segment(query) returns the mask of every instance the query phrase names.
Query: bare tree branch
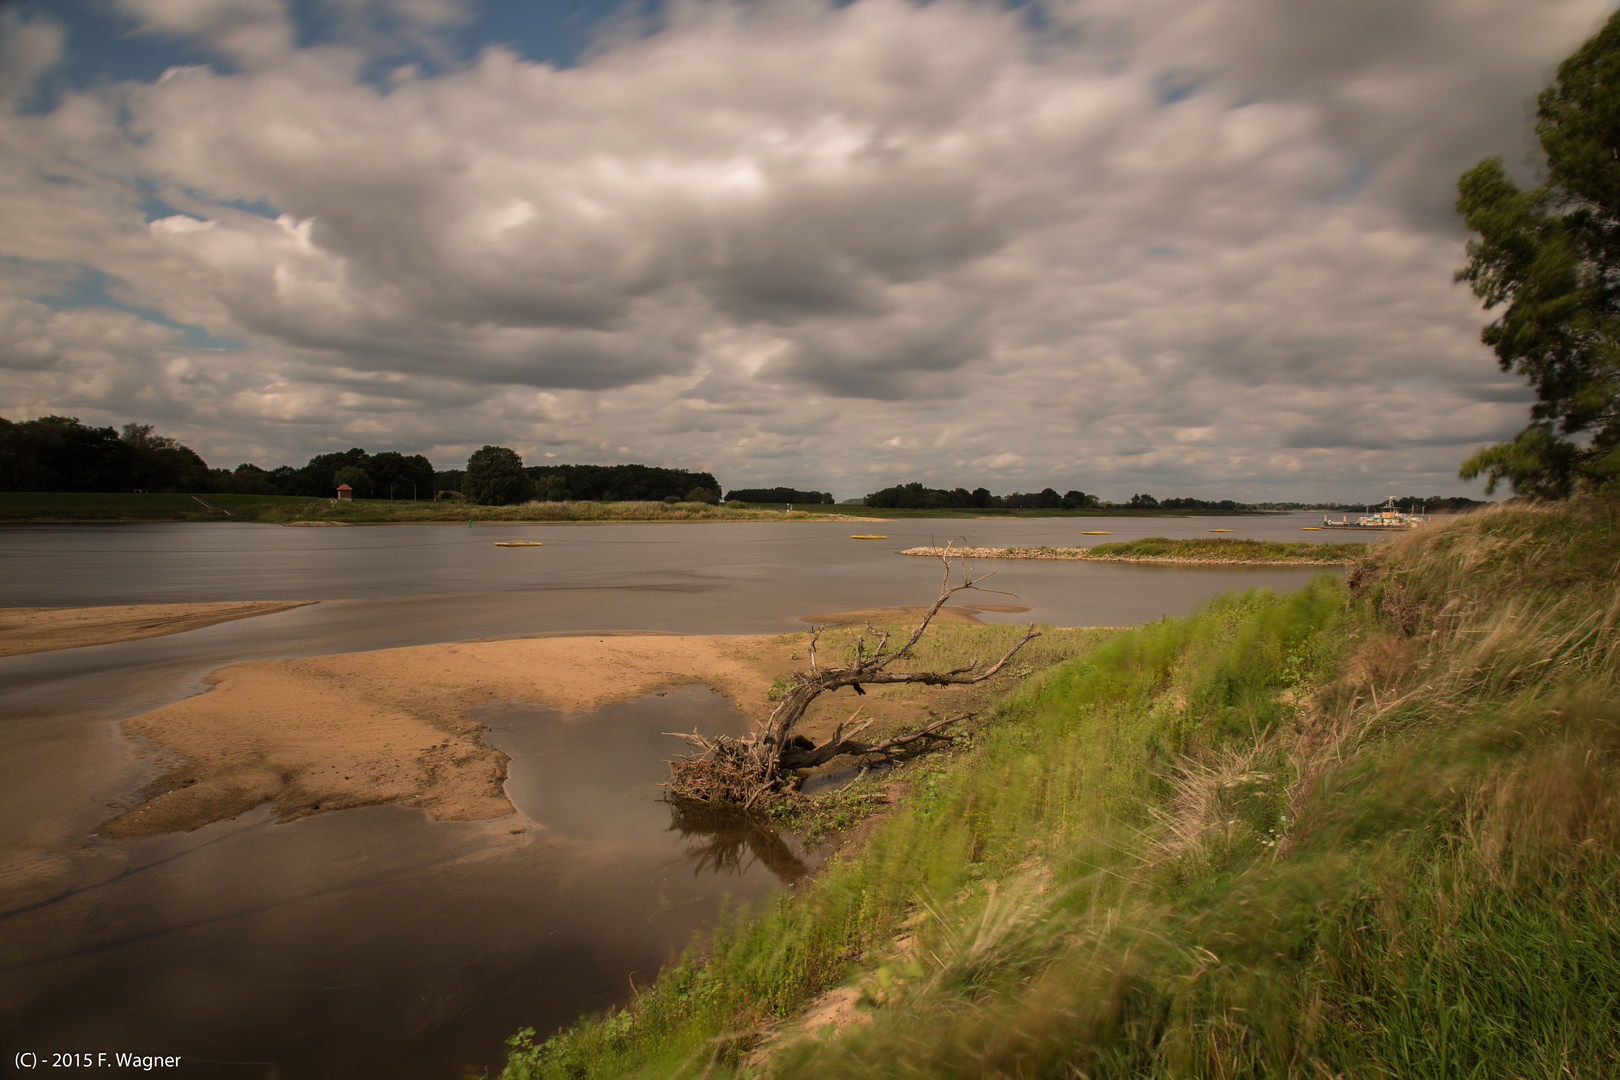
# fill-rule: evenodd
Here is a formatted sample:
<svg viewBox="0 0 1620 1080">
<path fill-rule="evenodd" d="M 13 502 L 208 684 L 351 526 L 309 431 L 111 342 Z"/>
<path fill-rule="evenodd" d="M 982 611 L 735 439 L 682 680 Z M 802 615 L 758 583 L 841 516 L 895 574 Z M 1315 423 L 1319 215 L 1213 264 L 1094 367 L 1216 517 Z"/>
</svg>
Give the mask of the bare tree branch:
<svg viewBox="0 0 1620 1080">
<path fill-rule="evenodd" d="M 853 664 L 843 667 L 821 667 L 816 653 L 822 627 L 811 632 L 808 671 L 794 672 L 788 691 L 756 733 L 740 739 L 721 736 L 712 740 L 697 734 L 677 734 L 694 746 L 698 752 L 672 761 L 669 793 L 677 800 L 733 803 L 749 808 L 788 783 L 783 774 L 819 765 L 845 754 L 886 754 L 922 740 L 949 739 L 942 730 L 972 714 L 964 714 L 935 722 L 916 733 L 869 745 L 854 738 L 870 724 L 869 720 L 845 733 L 841 723 L 831 739 L 819 746 L 793 731 L 818 696 L 847 686 L 864 695 L 863 685 L 973 685 L 989 679 L 1002 671 L 1020 649 L 1039 634 L 1032 625 L 993 665 L 981 669 L 976 658 L 966 665 L 945 671 L 892 671 L 887 669 L 916 645 L 935 616 L 955 593 L 977 588 L 990 574 L 973 577 L 964 562 L 962 583 L 952 586 L 948 544 L 939 596 L 899 648 L 889 650 L 890 633 L 866 625 L 875 642 L 868 653 L 866 637 L 856 638 Z"/>
</svg>

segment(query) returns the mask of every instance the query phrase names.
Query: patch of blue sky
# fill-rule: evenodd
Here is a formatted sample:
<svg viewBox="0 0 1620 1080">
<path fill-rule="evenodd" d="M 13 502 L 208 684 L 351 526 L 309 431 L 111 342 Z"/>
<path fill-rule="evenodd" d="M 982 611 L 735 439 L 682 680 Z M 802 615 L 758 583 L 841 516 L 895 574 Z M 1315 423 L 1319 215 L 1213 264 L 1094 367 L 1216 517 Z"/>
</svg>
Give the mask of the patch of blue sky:
<svg viewBox="0 0 1620 1080">
<path fill-rule="evenodd" d="M 184 212 L 175 207 L 151 190 L 149 185 L 142 185 L 143 189 L 140 194 L 137 204 L 145 222 L 149 223 L 155 220 L 184 214 Z"/>
<path fill-rule="evenodd" d="M 268 200 L 262 197 L 256 200 L 247 200 L 231 199 L 219 201 L 218 205 L 226 206 L 272 220 L 279 218 L 283 211 Z"/>
<path fill-rule="evenodd" d="M 157 310 L 132 305 L 119 300 L 108 292 L 108 287 L 114 280 L 104 272 L 88 266 L 81 266 L 79 276 L 70 287 L 54 294 L 37 297 L 37 301 L 55 310 L 63 310 L 81 307 L 106 307 L 125 312 L 152 323 L 181 331 L 188 346 L 196 348 L 222 349 L 247 347 L 242 342 L 214 337 L 201 326 L 179 323 Z"/>
<path fill-rule="evenodd" d="M 1326 200 L 1331 203 L 1340 203 L 1352 201 L 1366 186 L 1376 171 L 1376 164 L 1371 158 L 1364 155 L 1358 155 L 1352 158 L 1349 166 L 1339 186 L 1329 193 Z"/>
<path fill-rule="evenodd" d="M 512 3 L 488 0 L 478 5 L 476 16 L 463 28 L 459 36 L 469 54 L 492 44 L 506 45 L 528 59 L 561 67 L 575 66 L 584 58 L 606 24 L 632 25 L 643 35 L 655 34 L 664 24 L 664 3 L 660 0 L 554 0 L 548 3 Z"/>
<path fill-rule="evenodd" d="M 1203 81 L 1186 70 L 1170 70 L 1159 74 L 1154 79 L 1155 96 L 1159 105 L 1168 106 L 1189 98 L 1203 88 Z"/>
<path fill-rule="evenodd" d="M 222 60 L 197 43 L 164 35 L 135 33 L 136 23 L 100 0 L 24 0 L 19 13 L 23 22 L 46 18 L 64 29 L 63 53 L 56 64 L 42 74 L 32 97 L 23 104 L 22 112 L 47 113 L 55 108 L 65 93 L 82 90 L 102 83 L 128 80 L 153 81 L 171 67 L 195 64 L 222 65 Z"/>
<path fill-rule="evenodd" d="M 506 45 L 528 59 L 564 67 L 575 66 L 586 54 L 605 24 L 629 25 L 648 35 L 662 27 L 664 0 L 549 0 L 537 3 L 515 3 L 508 0 L 481 0 L 468 21 L 443 35 L 435 48 L 413 43 L 401 26 L 375 25 L 372 46 L 378 46 L 363 75 L 381 87 L 396 68 L 413 63 L 427 76 L 471 59 L 490 44 Z M 104 0 L 22 0 L 21 20 L 48 19 L 64 27 L 65 35 L 62 59 L 42 76 L 25 110 L 38 114 L 54 110 L 64 93 L 121 80 L 152 82 L 173 66 L 206 65 L 228 75 L 236 70 L 230 60 L 196 40 L 179 35 L 139 32 L 136 20 L 117 11 Z M 290 0 L 289 9 L 297 45 L 304 47 L 336 41 L 345 29 L 332 14 L 333 7 L 318 0 Z"/>
</svg>

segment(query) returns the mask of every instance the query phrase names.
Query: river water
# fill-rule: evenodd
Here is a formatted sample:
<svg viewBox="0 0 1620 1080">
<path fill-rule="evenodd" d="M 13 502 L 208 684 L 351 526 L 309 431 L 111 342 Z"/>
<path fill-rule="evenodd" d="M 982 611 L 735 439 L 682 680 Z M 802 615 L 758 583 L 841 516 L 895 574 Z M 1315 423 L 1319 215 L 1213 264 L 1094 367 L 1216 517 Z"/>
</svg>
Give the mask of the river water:
<svg viewBox="0 0 1620 1080">
<path fill-rule="evenodd" d="M 655 795 L 673 730 L 740 731 L 745 721 L 714 693 L 695 686 L 573 717 L 517 702 L 479 711 L 490 742 L 512 756 L 508 792 L 519 812 L 493 823 L 438 822 L 405 807 L 361 808 L 277 825 L 265 808 L 185 834 L 112 842 L 93 834 L 160 771 L 156 753 L 119 735 L 118 721 L 204 689 L 203 676 L 225 663 L 518 634 L 638 630 L 751 634 L 799 629 L 806 613 L 927 603 L 937 594 L 939 563 L 894 555 L 901 548 L 965 536 L 973 545 L 1079 545 L 1153 535 L 1197 537 L 1217 528 L 1263 539 L 1352 539 L 1301 530 L 1315 514 L 1233 518 L 938 520 L 873 524 L 799 522 L 287 528 L 246 524 L 8 526 L 0 531 L 0 605 L 29 606 L 316 598 L 315 605 L 167 637 L 0 659 L 0 1033 L 9 1061 L 16 1053 L 129 1052 L 183 1055 L 182 1075 L 234 1077 L 448 1077 L 500 1066 L 502 1037 L 524 1024 L 547 1030 L 624 999 L 717 915 L 722 894 L 751 899 L 795 879 L 813 859 L 786 837 L 674 823 Z M 1205 597 L 1234 588 L 1296 589 L 1316 570 L 1211 568 L 998 561 L 981 601 L 1030 609 L 984 619 L 1115 626 L 1187 611 Z M 539 548 L 496 548 L 495 539 L 542 540 Z M 850 539 L 866 528 L 886 533 L 886 541 Z"/>
</svg>

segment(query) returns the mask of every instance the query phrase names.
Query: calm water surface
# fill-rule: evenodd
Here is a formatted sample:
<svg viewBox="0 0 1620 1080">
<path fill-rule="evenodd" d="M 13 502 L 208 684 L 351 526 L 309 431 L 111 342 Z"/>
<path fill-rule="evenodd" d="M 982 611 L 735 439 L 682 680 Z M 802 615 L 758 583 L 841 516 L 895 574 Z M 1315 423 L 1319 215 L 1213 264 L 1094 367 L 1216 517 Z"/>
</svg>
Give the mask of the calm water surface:
<svg viewBox="0 0 1620 1080">
<path fill-rule="evenodd" d="M 1362 538 L 1301 531 L 1317 514 L 1266 517 L 809 523 L 455 526 L 301 529 L 242 524 L 8 526 L 0 530 L 0 605 L 37 606 L 254 599 L 320 599 L 314 606 L 158 639 L 0 659 L 0 1026 L 7 1052 L 82 1049 L 184 1054 L 186 1076 L 457 1076 L 463 1065 L 499 1065 L 503 1036 L 529 1023 L 543 1030 L 623 999 L 716 914 L 722 892 L 751 896 L 801 873 L 805 856 L 785 837 L 672 819 L 654 795 L 675 730 L 739 730 L 743 719 L 708 690 L 689 688 L 576 716 L 512 702 L 479 712 L 492 743 L 512 756 L 508 791 L 519 813 L 492 823 L 435 822 L 420 812 L 392 806 L 346 811 L 278 825 L 264 809 L 187 834 L 113 843 L 93 836 L 160 768 L 154 753 L 121 737 L 116 722 L 203 689 L 202 677 L 224 663 L 516 634 L 635 630 L 749 634 L 797 629 L 806 613 L 925 603 L 937 593 L 939 564 L 892 554 L 896 549 L 963 536 L 978 545 L 1078 545 L 1152 535 L 1197 536 L 1226 527 L 1236 536 L 1314 540 Z M 985 602 L 1028 606 L 1029 613 L 985 619 L 1116 626 L 1187 611 L 1205 597 L 1233 588 L 1295 589 L 1316 571 L 995 562 Z M 495 548 L 506 538 L 543 540 L 542 548 Z M 849 539 L 865 528 L 887 533 L 885 542 Z"/>
</svg>

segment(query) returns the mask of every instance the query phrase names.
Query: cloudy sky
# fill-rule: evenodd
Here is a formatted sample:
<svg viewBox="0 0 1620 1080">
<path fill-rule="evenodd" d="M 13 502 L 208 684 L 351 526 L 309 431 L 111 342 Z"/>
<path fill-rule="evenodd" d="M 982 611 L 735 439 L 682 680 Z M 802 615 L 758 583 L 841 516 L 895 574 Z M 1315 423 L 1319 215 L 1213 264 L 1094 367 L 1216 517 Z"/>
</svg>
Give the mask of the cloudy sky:
<svg viewBox="0 0 1620 1080">
<path fill-rule="evenodd" d="M 57 0 L 0 7 L 0 415 L 16 420 L 57 412 L 100 424 L 142 421 L 183 439 L 215 466 L 274 465 L 349 446 L 423 453 L 446 469 L 486 442 L 514 446 L 528 462 L 630 462 L 713 470 L 727 487 L 786 484 L 855 496 L 895 482 L 1217 498 L 1371 500 L 1392 492 L 1478 494 L 1454 475 L 1463 456 L 1522 427 L 1530 395 L 1477 340 L 1487 316 L 1453 276 L 1466 238 L 1451 208 L 1457 173 L 1490 153 L 1533 180 L 1532 96 L 1611 10 L 1606 0 L 933 0 L 524 0 Z"/>
</svg>

